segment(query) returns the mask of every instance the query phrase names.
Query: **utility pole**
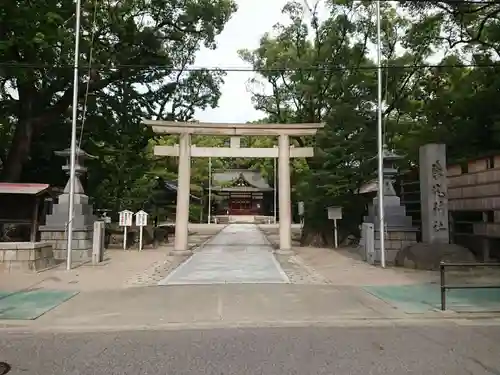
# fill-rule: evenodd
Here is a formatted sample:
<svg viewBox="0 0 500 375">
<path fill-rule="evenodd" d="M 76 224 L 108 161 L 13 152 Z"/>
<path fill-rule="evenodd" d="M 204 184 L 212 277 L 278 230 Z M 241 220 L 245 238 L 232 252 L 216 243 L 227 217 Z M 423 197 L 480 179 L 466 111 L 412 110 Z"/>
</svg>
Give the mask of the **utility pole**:
<svg viewBox="0 0 500 375">
<path fill-rule="evenodd" d="M 68 214 L 67 237 L 67 256 L 66 269 L 71 271 L 72 263 L 72 250 L 73 228 L 74 203 L 75 189 L 75 181 L 76 175 L 75 171 L 76 157 L 76 145 L 77 117 L 78 95 L 79 71 L 79 53 L 80 31 L 81 0 L 76 0 L 76 11 L 75 34 L 74 68 L 73 96 L 72 113 L 71 141 L 70 146 L 70 170 L 69 193 L 69 207 Z"/>
<path fill-rule="evenodd" d="M 278 223 L 277 222 L 277 212 L 276 208 L 277 202 L 277 158 L 273 158 L 274 168 L 274 192 L 274 201 L 273 205 L 274 217 L 274 224 Z M 275 146 L 274 146 L 275 148 L 277 147 Z"/>
<path fill-rule="evenodd" d="M 210 156 L 209 158 L 209 176 L 208 199 L 208 222 L 210 225 L 211 221 L 211 215 L 212 203 L 211 199 L 212 187 L 212 161 Z"/>
<path fill-rule="evenodd" d="M 380 5 L 381 1 L 380 0 L 376 2 L 377 14 L 377 55 L 378 75 L 377 115 L 378 119 L 377 134 L 378 162 L 378 211 L 379 221 L 380 243 L 380 255 L 381 267 L 385 269 L 385 229 L 384 206 L 384 188 L 383 165 L 383 140 L 382 117 L 382 69 L 381 62 L 382 64 L 381 51 L 382 48 L 381 43 L 381 12 Z"/>
</svg>

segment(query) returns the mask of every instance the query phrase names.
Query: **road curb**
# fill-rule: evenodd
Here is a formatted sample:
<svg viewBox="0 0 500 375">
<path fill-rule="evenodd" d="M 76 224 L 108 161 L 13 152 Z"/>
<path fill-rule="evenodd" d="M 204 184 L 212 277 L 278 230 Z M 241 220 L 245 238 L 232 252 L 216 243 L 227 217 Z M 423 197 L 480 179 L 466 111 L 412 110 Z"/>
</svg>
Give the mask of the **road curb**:
<svg viewBox="0 0 500 375">
<path fill-rule="evenodd" d="M 372 317 L 336 318 L 321 320 L 298 320 L 280 321 L 276 320 L 258 321 L 211 321 L 196 323 L 191 322 L 183 323 L 100 325 L 48 325 L 40 326 L 33 321 L 32 324 L 17 322 L 11 324 L 4 322 L 0 323 L 0 332 L 34 333 L 67 332 L 81 333 L 96 332 L 152 331 L 202 330 L 221 329 L 295 328 L 320 327 L 389 327 L 436 325 L 448 324 L 473 326 L 486 325 L 493 326 L 500 325 L 500 314 L 494 316 L 468 317 L 458 316 L 436 317 L 390 317 L 386 318 Z"/>
</svg>

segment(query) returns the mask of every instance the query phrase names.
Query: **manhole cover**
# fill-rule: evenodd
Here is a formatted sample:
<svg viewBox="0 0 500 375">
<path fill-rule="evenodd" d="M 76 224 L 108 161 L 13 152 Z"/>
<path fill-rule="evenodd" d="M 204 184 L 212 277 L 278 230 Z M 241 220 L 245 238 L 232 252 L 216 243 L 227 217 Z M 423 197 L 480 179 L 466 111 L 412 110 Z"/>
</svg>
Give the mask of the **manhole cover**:
<svg viewBox="0 0 500 375">
<path fill-rule="evenodd" d="M 11 366 L 7 363 L 3 362 L 0 362 L 0 375 L 8 374 L 7 373 L 11 371 Z"/>
</svg>

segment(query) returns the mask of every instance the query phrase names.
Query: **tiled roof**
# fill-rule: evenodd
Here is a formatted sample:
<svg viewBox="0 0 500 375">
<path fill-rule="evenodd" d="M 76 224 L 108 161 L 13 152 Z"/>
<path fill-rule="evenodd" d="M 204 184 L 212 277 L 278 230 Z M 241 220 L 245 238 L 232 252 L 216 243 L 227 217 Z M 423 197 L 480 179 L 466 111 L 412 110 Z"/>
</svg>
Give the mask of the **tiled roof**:
<svg viewBox="0 0 500 375">
<path fill-rule="evenodd" d="M 241 169 L 243 170 L 230 170 L 213 173 L 213 179 L 215 183 L 219 183 L 224 184 L 229 183 L 236 180 L 240 178 L 244 179 L 247 183 L 253 187 L 260 189 L 269 189 L 270 187 L 266 180 L 262 176 L 262 174 L 258 171 L 247 170 Z"/>
<path fill-rule="evenodd" d="M 41 194 L 49 189 L 50 185 L 46 184 L 30 183 L 0 183 L 0 194 L 15 194 L 36 195 Z"/>
<path fill-rule="evenodd" d="M 177 187 L 177 181 L 167 180 L 162 180 L 166 189 L 172 191 L 177 192 L 178 188 Z M 190 193 L 190 197 L 197 200 L 201 200 L 202 199 L 198 197 L 191 194 Z"/>
</svg>

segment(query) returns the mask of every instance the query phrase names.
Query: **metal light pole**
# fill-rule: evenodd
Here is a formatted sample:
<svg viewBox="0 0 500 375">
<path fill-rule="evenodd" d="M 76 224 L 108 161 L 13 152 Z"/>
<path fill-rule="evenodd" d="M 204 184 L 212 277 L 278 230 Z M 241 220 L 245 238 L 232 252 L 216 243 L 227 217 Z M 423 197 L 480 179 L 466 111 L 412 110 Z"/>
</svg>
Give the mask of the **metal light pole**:
<svg viewBox="0 0 500 375">
<path fill-rule="evenodd" d="M 383 140 L 382 117 L 382 68 L 381 64 L 382 60 L 381 55 L 381 18 L 380 1 L 376 1 L 377 13 L 377 54 L 378 76 L 378 85 L 377 112 L 378 121 L 377 132 L 378 164 L 378 211 L 379 221 L 380 243 L 380 253 L 381 267 L 385 269 L 385 229 L 384 206 L 384 197 L 383 160 Z"/>
<path fill-rule="evenodd" d="M 209 194 L 208 199 L 208 224 L 212 223 L 211 222 L 211 212 L 212 204 L 211 200 L 212 184 L 212 164 L 211 157 L 209 157 L 209 186 L 208 190 Z"/>
<path fill-rule="evenodd" d="M 69 196 L 68 224 L 67 227 L 67 256 L 66 269 L 71 271 L 72 259 L 72 247 L 73 225 L 75 182 L 76 173 L 75 172 L 76 150 L 76 132 L 78 96 L 79 68 L 79 53 L 80 31 L 81 0 L 76 0 L 76 11 L 75 34 L 74 68 L 73 94 L 72 115 L 71 140 L 70 147 L 70 173 Z"/>
<path fill-rule="evenodd" d="M 274 193 L 274 201 L 273 206 L 274 224 L 278 223 L 277 222 L 277 212 L 276 208 L 277 202 L 277 188 L 276 190 L 277 182 L 277 158 L 273 158 L 274 166 Z M 273 147 L 276 148 L 276 146 Z"/>
</svg>

